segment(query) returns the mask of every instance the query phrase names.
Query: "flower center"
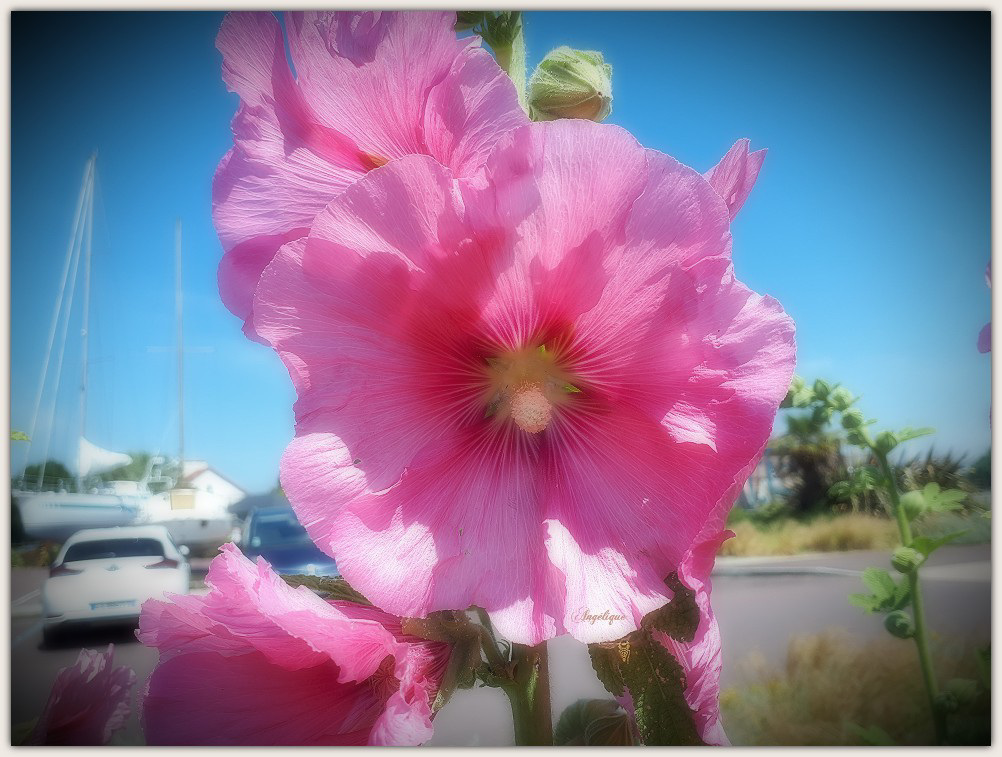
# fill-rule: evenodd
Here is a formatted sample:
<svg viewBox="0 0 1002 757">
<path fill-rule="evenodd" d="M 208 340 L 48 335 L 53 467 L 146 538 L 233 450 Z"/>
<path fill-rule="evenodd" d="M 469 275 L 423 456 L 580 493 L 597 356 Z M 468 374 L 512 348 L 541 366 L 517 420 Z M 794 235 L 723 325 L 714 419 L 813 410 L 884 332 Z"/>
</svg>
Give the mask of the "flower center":
<svg viewBox="0 0 1002 757">
<path fill-rule="evenodd" d="M 581 391 L 571 383 L 571 375 L 562 368 L 555 354 L 543 345 L 503 353 L 488 359 L 488 384 L 485 391 L 486 415 L 502 420 L 509 418 L 525 432 L 535 434 L 544 431 L 551 422 L 554 409 L 569 403 L 568 394 Z"/>
</svg>

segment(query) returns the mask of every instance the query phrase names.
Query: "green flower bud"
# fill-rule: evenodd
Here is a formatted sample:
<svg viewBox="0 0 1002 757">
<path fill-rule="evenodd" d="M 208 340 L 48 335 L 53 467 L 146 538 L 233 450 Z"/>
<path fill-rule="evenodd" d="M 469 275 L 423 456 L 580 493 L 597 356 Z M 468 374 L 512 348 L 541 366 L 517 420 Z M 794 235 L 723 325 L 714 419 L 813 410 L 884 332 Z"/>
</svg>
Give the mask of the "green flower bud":
<svg viewBox="0 0 1002 757">
<path fill-rule="evenodd" d="M 864 415 L 858 410 L 851 409 L 843 412 L 841 422 L 844 429 L 851 430 L 862 428 L 864 424 Z"/>
<path fill-rule="evenodd" d="M 841 412 L 848 410 L 853 401 L 853 397 L 849 391 L 840 387 L 833 391 L 829 399 L 829 404 L 833 409 Z"/>
<path fill-rule="evenodd" d="M 534 120 L 545 121 L 563 118 L 579 118 L 601 122 L 610 114 L 612 101 L 611 66 L 605 63 L 601 53 L 594 51 L 582 51 L 562 46 L 548 54 L 532 74 L 528 86 L 528 97 L 531 114 Z"/>
<path fill-rule="evenodd" d="M 874 446 L 877 452 L 885 455 L 891 452 L 898 444 L 898 438 L 893 432 L 885 431 L 877 435 Z"/>
<path fill-rule="evenodd" d="M 897 547 L 893 554 L 891 561 L 893 567 L 899 572 L 905 574 L 911 573 L 919 567 L 924 561 L 924 556 L 919 552 L 911 547 Z"/>
<path fill-rule="evenodd" d="M 913 490 L 902 494 L 900 498 L 900 503 L 904 510 L 905 514 L 909 521 L 913 520 L 921 514 L 926 509 L 926 505 L 923 493 L 919 490 Z"/>
<path fill-rule="evenodd" d="M 847 432 L 847 441 L 854 446 L 863 447 L 868 447 L 868 440 L 864 429 L 858 429 Z"/>
<path fill-rule="evenodd" d="M 903 639 L 913 638 L 915 630 L 912 618 L 904 610 L 897 610 L 888 614 L 884 623 L 886 630 L 894 636 Z"/>
<path fill-rule="evenodd" d="M 813 386 L 813 392 L 816 398 L 821 401 L 826 401 L 831 391 L 830 385 L 822 379 L 817 379 Z"/>
</svg>

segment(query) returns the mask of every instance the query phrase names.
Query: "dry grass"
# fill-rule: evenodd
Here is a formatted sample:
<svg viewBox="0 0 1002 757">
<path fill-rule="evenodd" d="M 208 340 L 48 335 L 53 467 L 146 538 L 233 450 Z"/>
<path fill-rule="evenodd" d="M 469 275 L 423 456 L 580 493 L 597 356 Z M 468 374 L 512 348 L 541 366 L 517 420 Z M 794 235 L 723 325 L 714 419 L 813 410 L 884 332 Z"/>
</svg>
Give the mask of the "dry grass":
<svg viewBox="0 0 1002 757">
<path fill-rule="evenodd" d="M 860 549 L 873 550 L 892 549 L 898 542 L 897 527 L 890 519 L 862 514 L 845 514 L 829 517 L 821 517 L 809 522 L 801 522 L 787 519 L 770 525 L 758 526 L 749 521 L 740 521 L 729 526 L 737 535 L 723 544 L 721 554 L 732 556 L 770 556 L 791 555 L 806 552 L 844 551 Z"/>
<path fill-rule="evenodd" d="M 933 743 L 932 725 L 913 643 L 889 638 L 858 646 L 846 634 L 829 632 L 821 635 L 796 638 L 790 642 L 785 670 L 770 673 L 760 659 L 745 662 L 745 674 L 753 684 L 725 690 L 721 696 L 723 724 L 734 745 L 780 746 L 859 745 L 865 743 L 849 724 L 867 728 L 880 727 L 900 745 L 928 745 Z M 990 697 L 984 693 L 976 703 L 951 719 L 952 743 L 989 744 L 990 735 Z M 974 647 L 936 645 L 933 654 L 940 682 L 956 677 L 979 680 Z"/>
</svg>

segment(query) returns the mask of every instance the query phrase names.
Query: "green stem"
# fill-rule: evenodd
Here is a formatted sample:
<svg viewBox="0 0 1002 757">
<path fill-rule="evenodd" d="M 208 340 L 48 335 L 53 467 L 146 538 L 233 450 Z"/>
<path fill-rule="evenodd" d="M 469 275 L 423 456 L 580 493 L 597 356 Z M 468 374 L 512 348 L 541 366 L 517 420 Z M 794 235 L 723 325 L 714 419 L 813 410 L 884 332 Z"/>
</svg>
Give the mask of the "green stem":
<svg viewBox="0 0 1002 757">
<path fill-rule="evenodd" d="M 909 586 L 914 617 L 915 632 L 913 638 L 916 645 L 925 688 L 932 713 L 936 742 L 941 745 L 945 743 L 946 727 L 944 714 L 937 705 L 936 700 L 938 689 L 929 648 L 923 601 L 919 581 L 918 568 L 908 573 Z M 887 482 L 887 487 L 896 517 L 902 544 L 906 547 L 911 547 L 912 537 L 909 520 L 901 504 L 893 472 L 885 454 L 879 452 L 871 446 L 879 462 Z"/>
<path fill-rule="evenodd" d="M 548 673 L 548 656 L 545 642 L 535 647 L 513 644 L 514 681 L 503 689 L 510 701 L 512 711 L 516 746 L 552 746 L 552 720 Z"/>
</svg>

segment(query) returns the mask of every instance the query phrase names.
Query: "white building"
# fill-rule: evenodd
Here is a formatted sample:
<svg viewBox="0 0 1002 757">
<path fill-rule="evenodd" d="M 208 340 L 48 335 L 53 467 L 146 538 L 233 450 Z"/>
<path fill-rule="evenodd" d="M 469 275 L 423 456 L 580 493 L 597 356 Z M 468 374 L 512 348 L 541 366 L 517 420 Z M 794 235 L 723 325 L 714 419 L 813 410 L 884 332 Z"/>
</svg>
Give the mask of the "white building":
<svg viewBox="0 0 1002 757">
<path fill-rule="evenodd" d="M 178 484 L 214 495 L 222 501 L 224 508 L 247 497 L 247 493 L 238 486 L 218 472 L 211 468 L 205 460 L 184 461 L 182 481 Z"/>
</svg>

